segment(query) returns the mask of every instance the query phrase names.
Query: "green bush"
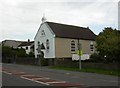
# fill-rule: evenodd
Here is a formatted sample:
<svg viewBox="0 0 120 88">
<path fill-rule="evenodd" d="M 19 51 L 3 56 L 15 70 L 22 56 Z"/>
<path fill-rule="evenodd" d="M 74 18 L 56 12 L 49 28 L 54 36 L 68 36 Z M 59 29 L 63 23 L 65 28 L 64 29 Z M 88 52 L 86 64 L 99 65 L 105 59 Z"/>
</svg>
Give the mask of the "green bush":
<svg viewBox="0 0 120 88">
<path fill-rule="evenodd" d="M 105 60 L 101 57 L 103 56 L 98 55 L 100 54 L 95 53 L 91 55 L 89 61 L 92 62 L 103 62 Z"/>
<path fill-rule="evenodd" d="M 16 57 L 14 56 L 21 57 L 26 57 L 27 55 L 24 49 L 20 49 L 16 48 L 16 49 L 12 47 L 4 46 L 2 46 L 2 57 Z"/>
</svg>

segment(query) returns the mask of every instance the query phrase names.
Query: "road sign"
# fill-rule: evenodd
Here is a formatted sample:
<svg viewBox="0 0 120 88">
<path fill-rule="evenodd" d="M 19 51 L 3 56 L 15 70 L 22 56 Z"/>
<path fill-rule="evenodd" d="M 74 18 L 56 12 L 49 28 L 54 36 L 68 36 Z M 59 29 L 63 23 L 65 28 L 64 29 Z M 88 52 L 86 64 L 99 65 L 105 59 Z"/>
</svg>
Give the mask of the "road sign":
<svg viewBox="0 0 120 88">
<path fill-rule="evenodd" d="M 83 54 L 82 50 L 77 50 L 77 54 L 81 56 L 83 55 Z"/>
</svg>

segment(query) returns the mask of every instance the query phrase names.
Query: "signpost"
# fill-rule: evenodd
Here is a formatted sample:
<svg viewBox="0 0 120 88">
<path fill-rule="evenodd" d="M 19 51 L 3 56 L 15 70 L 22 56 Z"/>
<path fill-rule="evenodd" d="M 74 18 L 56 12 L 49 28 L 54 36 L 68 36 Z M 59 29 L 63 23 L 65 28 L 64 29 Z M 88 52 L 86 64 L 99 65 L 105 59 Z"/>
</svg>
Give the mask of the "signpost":
<svg viewBox="0 0 120 88">
<path fill-rule="evenodd" d="M 78 50 L 77 54 L 79 55 L 79 70 L 81 70 L 81 54 L 82 56 L 81 44 L 79 41 L 79 38 L 78 41 Z"/>
<path fill-rule="evenodd" d="M 39 53 L 38 58 L 38 65 L 42 66 L 40 65 L 42 65 L 41 60 L 43 57 L 42 51 L 40 50 L 45 50 L 45 48 L 42 42 L 41 46 L 39 41 L 38 43 L 38 50 L 37 48 L 38 52 L 38 55 Z"/>
</svg>

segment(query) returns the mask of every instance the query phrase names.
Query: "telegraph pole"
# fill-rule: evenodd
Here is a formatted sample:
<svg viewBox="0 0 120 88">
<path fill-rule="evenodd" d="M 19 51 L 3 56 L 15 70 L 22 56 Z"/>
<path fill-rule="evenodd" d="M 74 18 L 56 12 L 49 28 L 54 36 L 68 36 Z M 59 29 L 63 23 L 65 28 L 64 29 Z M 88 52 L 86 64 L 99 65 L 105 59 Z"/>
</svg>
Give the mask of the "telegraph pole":
<svg viewBox="0 0 120 88">
<path fill-rule="evenodd" d="M 81 47 L 81 43 L 79 42 L 79 38 L 78 41 L 78 50 L 79 54 L 78 52 L 79 56 L 79 70 L 81 70 L 81 53 L 82 55 Z"/>
</svg>

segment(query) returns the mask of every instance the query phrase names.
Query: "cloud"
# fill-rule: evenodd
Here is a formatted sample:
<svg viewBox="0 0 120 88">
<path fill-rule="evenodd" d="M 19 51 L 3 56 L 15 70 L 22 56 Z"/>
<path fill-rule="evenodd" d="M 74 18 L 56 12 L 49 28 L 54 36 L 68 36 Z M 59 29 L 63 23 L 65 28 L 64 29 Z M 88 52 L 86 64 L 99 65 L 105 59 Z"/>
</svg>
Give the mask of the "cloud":
<svg viewBox="0 0 120 88">
<path fill-rule="evenodd" d="M 48 18 L 49 21 L 49 14 L 51 16 L 50 20 L 56 21 L 64 23 L 72 24 L 75 25 L 88 26 L 92 24 L 102 25 L 103 24 L 105 25 L 110 24 L 114 24 L 117 20 L 117 3 L 113 2 L 104 2 L 98 3 L 100 2 L 95 3 L 97 2 L 93 3 L 87 3 L 86 6 L 83 6 L 82 8 L 81 4 L 81 3 L 74 2 L 74 6 L 73 3 L 70 3 L 66 5 L 68 6 L 61 5 L 57 7 L 57 9 L 50 10 L 47 14 Z M 56 19 L 55 19 L 51 17 L 56 17 Z M 70 6 L 70 10 L 69 8 Z M 59 8 L 59 12 L 58 10 Z M 64 13 L 64 17 L 63 15 Z M 83 3 L 82 4 L 84 5 Z M 76 5 L 78 6 L 75 6 Z M 55 12 L 57 13 L 54 13 Z"/>
<path fill-rule="evenodd" d="M 1 21 L 0 23 L 2 31 L 3 36 L 0 40 L 6 39 L 7 38 L 11 38 L 16 39 L 20 38 L 24 40 L 28 39 L 29 38 L 33 39 L 40 25 L 41 21 L 41 19 L 44 13 L 48 21 L 50 21 L 68 24 L 80 26 L 85 26 L 85 27 L 89 26 L 95 29 L 91 29 L 97 34 L 103 29 L 99 30 L 102 27 L 106 26 L 110 26 L 117 27 L 117 7 L 117 0 L 111 1 L 111 2 L 108 0 L 97 0 L 93 2 L 93 0 L 80 0 L 82 1 L 74 0 L 59 0 L 61 1 L 55 0 L 50 1 L 48 0 L 6 0 L 1 0 L 0 7 L 0 17 Z"/>
</svg>

